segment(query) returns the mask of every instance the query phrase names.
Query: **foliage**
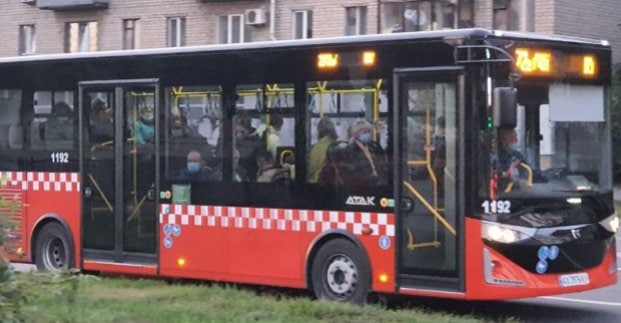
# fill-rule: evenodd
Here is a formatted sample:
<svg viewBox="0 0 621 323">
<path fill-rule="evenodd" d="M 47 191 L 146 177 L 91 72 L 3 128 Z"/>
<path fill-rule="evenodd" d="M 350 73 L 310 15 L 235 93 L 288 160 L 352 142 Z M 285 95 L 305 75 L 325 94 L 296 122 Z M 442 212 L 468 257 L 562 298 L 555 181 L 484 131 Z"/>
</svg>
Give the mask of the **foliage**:
<svg viewBox="0 0 621 323">
<path fill-rule="evenodd" d="M 613 156 L 613 177 L 615 183 L 621 183 L 621 63 L 615 65 L 613 69 L 613 75 L 611 91 L 611 116 Z"/>
<path fill-rule="evenodd" d="M 0 253 L 0 321 L 5 322 L 10 322 L 21 321 L 20 308 L 25 300 L 25 296 L 22 291 L 19 285 L 15 282 L 13 273 L 8 260 Z M 14 226 L 8 214 L 14 207 L 10 201 L 6 201 L 0 195 L 0 247 L 4 247 L 4 242 L 6 238 L 6 233 Z M 6 185 L 6 180 L 0 177 L 0 187 Z"/>
<path fill-rule="evenodd" d="M 425 310 L 410 306 L 391 310 L 375 305 L 370 305 L 362 307 L 349 304 L 319 301 L 309 298 L 307 294 L 302 292 L 249 288 L 232 285 L 181 283 L 169 283 L 159 280 L 127 279 L 117 278 L 83 279 L 78 281 L 77 294 L 72 304 L 65 299 L 47 295 L 39 298 L 38 302 L 27 307 L 25 312 L 29 321 L 36 322 L 188 322 L 435 322 L 476 322 L 485 321 L 466 312 L 465 316 L 458 314 Z M 493 321 L 505 321 L 508 319 L 495 317 Z"/>
<path fill-rule="evenodd" d="M 20 310 L 27 298 L 25 292 L 22 288 L 21 284 L 15 280 L 9 261 L 0 253 L 0 322 L 19 322 L 23 320 Z M 4 243 L 8 232 L 14 227 L 14 223 L 10 219 L 9 215 L 14 210 L 15 206 L 11 201 L 7 201 L 0 195 L 0 247 L 6 250 L 7 246 Z M 0 188 L 6 185 L 6 178 L 0 178 Z"/>
<path fill-rule="evenodd" d="M 24 306 L 35 300 L 42 295 L 52 295 L 64 297 L 66 302 L 73 303 L 78 280 L 71 272 L 52 274 L 39 274 L 35 273 L 21 274 L 14 272 L 9 261 L 0 253 L 0 322 L 21 322 L 28 321 L 23 311 Z M 4 243 L 7 238 L 7 233 L 16 225 L 8 216 L 14 211 L 17 206 L 10 200 L 4 199 L 0 195 L 0 246 L 6 250 L 11 251 L 8 245 Z M 0 188 L 6 185 L 6 179 L 0 178 Z"/>
</svg>

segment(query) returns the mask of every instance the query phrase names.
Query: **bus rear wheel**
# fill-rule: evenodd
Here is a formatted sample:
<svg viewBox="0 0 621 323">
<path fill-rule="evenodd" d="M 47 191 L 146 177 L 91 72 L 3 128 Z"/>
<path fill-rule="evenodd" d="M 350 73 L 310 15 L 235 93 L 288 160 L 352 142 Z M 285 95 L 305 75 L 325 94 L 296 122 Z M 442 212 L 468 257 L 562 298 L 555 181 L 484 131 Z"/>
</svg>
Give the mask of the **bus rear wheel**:
<svg viewBox="0 0 621 323">
<path fill-rule="evenodd" d="M 73 267 L 73 247 L 71 244 L 68 233 L 64 227 L 58 223 L 54 222 L 45 225 L 40 231 L 36 238 L 34 253 L 35 263 L 38 270 L 42 271 L 57 272 L 69 269 Z"/>
<path fill-rule="evenodd" d="M 336 239 L 328 242 L 319 250 L 313 262 L 311 274 L 313 291 L 318 299 L 364 304 L 367 300 L 370 284 L 370 269 L 362 254 L 361 250 L 351 242 L 343 239 Z"/>
</svg>

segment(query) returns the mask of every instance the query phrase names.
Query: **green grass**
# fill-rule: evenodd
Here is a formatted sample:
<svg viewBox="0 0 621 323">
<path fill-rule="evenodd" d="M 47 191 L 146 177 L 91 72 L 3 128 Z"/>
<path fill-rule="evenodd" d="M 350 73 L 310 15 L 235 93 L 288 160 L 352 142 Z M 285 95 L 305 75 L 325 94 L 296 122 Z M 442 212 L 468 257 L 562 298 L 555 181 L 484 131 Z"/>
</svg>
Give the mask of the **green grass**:
<svg viewBox="0 0 621 323">
<path fill-rule="evenodd" d="M 408 308 L 393 310 L 374 305 L 361 307 L 347 304 L 318 301 L 306 296 L 292 296 L 288 293 L 277 291 L 262 293 L 257 289 L 232 286 L 180 283 L 170 283 L 159 280 L 134 280 L 122 278 L 94 278 L 78 278 L 71 292 L 62 294 L 56 293 L 42 292 L 36 299 L 32 299 L 24 309 L 27 320 L 34 322 L 136 322 L 262 322 L 402 322 L 479 322 L 483 320 L 475 317 L 432 312 L 414 308 Z"/>
</svg>

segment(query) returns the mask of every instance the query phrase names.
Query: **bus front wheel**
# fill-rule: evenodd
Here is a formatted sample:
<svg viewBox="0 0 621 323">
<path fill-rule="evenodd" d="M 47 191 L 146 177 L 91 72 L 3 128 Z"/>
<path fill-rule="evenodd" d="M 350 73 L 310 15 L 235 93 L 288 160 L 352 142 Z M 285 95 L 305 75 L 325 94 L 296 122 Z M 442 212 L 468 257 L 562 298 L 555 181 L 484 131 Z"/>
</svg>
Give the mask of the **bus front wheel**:
<svg viewBox="0 0 621 323">
<path fill-rule="evenodd" d="M 312 284 L 313 290 L 318 299 L 347 302 L 362 304 L 366 302 L 369 291 L 370 281 L 370 269 L 360 249 L 350 241 L 342 239 L 336 239 L 328 242 L 319 250 L 312 264 Z"/>
<path fill-rule="evenodd" d="M 70 241 L 69 236 L 65 228 L 57 222 L 53 222 L 47 224 L 41 229 L 36 238 L 34 256 L 37 269 L 41 271 L 60 272 L 58 271 L 67 270 L 73 267 L 73 248 Z"/>
</svg>

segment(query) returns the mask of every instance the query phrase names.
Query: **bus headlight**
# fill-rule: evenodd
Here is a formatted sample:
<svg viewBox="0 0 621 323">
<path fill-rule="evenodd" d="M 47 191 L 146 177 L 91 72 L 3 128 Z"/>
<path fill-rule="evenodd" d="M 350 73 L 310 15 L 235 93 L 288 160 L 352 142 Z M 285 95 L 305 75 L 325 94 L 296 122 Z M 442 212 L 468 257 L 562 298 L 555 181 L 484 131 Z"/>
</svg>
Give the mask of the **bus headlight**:
<svg viewBox="0 0 621 323">
<path fill-rule="evenodd" d="M 482 238 L 487 240 L 499 242 L 504 243 L 513 243 L 531 238 L 534 234 L 536 230 L 535 228 L 530 228 L 515 226 L 483 221 L 482 224 Z"/>
<path fill-rule="evenodd" d="M 610 232 L 615 233 L 618 231 L 619 227 L 619 217 L 618 219 L 617 214 L 616 212 L 598 223 Z"/>
</svg>

